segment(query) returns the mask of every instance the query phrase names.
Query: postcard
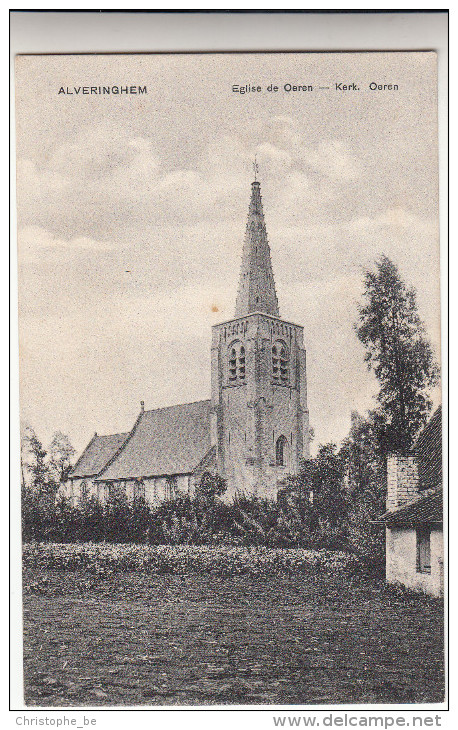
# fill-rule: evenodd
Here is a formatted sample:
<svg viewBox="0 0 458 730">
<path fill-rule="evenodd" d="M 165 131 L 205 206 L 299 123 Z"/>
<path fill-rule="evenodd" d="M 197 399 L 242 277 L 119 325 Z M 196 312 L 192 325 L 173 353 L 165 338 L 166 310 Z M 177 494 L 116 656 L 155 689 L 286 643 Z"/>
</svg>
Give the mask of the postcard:
<svg viewBox="0 0 458 730">
<path fill-rule="evenodd" d="M 437 61 L 435 52 L 18 55 L 16 62 L 16 99 L 21 455 L 23 566 L 24 704 L 36 708 L 348 706 L 442 704 L 445 692 L 443 603 L 446 580 L 443 540 L 440 284 L 438 195 Z"/>
</svg>

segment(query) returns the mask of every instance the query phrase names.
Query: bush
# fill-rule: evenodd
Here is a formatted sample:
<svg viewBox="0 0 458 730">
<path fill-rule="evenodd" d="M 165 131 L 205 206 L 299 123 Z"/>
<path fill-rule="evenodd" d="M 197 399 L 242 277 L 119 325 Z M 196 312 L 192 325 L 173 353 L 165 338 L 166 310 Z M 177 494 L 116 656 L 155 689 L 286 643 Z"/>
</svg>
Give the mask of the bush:
<svg viewBox="0 0 458 730">
<path fill-rule="evenodd" d="M 310 574 L 318 571 L 341 572 L 347 574 L 355 572 L 355 558 L 347 553 L 298 549 L 271 549 L 262 547 L 252 548 L 229 546 L 200 546 L 180 545 L 144 546 L 120 544 L 95 544 L 89 543 L 77 545 L 28 543 L 23 546 L 23 563 L 26 568 L 80 571 L 102 577 L 117 572 L 144 572 L 154 574 L 183 574 L 192 573 L 228 576 L 245 574 L 255 576 L 290 575 L 294 573 Z"/>
<path fill-rule="evenodd" d="M 378 524 L 373 521 L 377 513 L 371 503 L 363 500 L 353 505 L 349 512 L 347 521 L 348 545 L 358 558 L 360 562 L 368 570 L 377 574 L 383 572 L 385 565 L 385 530 L 383 525 Z"/>
<path fill-rule="evenodd" d="M 347 549 L 346 528 L 331 523 L 313 513 L 308 502 L 298 502 L 292 497 L 283 497 L 281 501 L 243 497 L 238 497 L 228 505 L 215 496 L 203 498 L 201 493 L 194 498 L 183 494 L 152 509 L 142 498 L 130 504 L 124 496 L 117 496 L 105 507 L 92 498 L 83 506 L 76 508 L 61 498 L 55 504 L 41 501 L 33 495 L 23 502 L 23 539 L 47 542 L 123 542 L 153 544 L 229 545 L 261 546 L 274 548 Z"/>
</svg>

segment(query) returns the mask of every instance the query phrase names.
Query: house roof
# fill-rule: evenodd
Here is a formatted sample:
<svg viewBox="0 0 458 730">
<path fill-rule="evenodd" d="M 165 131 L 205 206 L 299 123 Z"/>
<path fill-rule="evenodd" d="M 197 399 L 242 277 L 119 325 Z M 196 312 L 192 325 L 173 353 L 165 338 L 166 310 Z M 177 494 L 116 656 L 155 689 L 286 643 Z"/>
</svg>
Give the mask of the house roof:
<svg viewBox="0 0 458 730">
<path fill-rule="evenodd" d="M 417 438 L 413 448 L 417 461 L 418 471 L 421 490 L 440 487 L 442 484 L 442 418 L 441 405 L 436 410 L 431 418 Z"/>
<path fill-rule="evenodd" d="M 377 520 L 384 523 L 389 527 L 394 526 L 412 526 L 425 523 L 428 524 L 442 524 L 443 518 L 443 501 L 442 490 L 421 497 L 415 501 L 385 513 Z"/>
<path fill-rule="evenodd" d="M 140 414 L 132 431 L 122 447 L 99 475 L 99 479 L 106 480 L 129 479 L 156 476 L 192 473 L 211 448 L 210 429 L 210 414 L 211 400 L 206 400 L 147 411 Z"/>
<path fill-rule="evenodd" d="M 102 436 L 95 434 L 79 458 L 69 476 L 69 478 L 77 478 L 89 476 L 95 476 L 102 470 L 124 442 L 130 433 L 115 434 Z"/>
</svg>

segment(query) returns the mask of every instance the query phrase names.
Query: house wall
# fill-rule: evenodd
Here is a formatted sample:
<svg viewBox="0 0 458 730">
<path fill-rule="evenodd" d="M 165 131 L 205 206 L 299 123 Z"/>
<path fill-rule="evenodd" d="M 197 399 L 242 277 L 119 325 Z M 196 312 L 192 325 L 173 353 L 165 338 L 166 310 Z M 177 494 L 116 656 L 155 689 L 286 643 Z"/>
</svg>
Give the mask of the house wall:
<svg viewBox="0 0 458 730">
<path fill-rule="evenodd" d="M 66 484 L 60 488 L 59 493 L 75 507 L 81 506 L 82 496 L 82 483 L 86 482 L 88 499 L 92 497 L 98 499 L 101 504 L 106 505 L 109 499 L 110 489 L 112 494 L 118 492 L 120 496 L 124 493 L 130 503 L 134 498 L 136 480 L 122 480 L 109 483 L 86 477 L 68 480 Z M 151 506 L 155 506 L 166 500 L 169 493 L 168 476 L 162 476 L 143 479 L 145 487 L 145 500 Z M 174 476 L 176 491 L 186 494 L 193 494 L 195 489 L 195 483 L 199 480 L 190 474 Z"/>
<path fill-rule="evenodd" d="M 136 486 L 136 479 L 130 480 L 122 480 L 109 482 L 97 481 L 93 484 L 91 494 L 97 497 L 104 505 L 108 501 L 110 492 L 125 495 L 129 503 L 133 502 Z M 149 505 L 154 506 L 159 504 L 167 499 L 167 496 L 170 492 L 168 482 L 169 477 L 165 476 L 158 477 L 144 478 L 143 481 L 145 489 L 145 500 Z M 179 475 L 174 477 L 176 490 L 185 494 L 191 494 L 193 490 L 193 484 L 191 474 Z M 74 486 L 74 493 L 75 504 L 80 504 L 81 491 L 78 486 Z"/>
<path fill-rule="evenodd" d="M 169 489 L 168 479 L 171 477 L 163 476 L 158 477 L 144 478 L 145 492 L 145 501 L 151 506 L 156 506 L 168 499 Z M 191 474 L 186 474 L 184 475 L 178 475 L 174 477 L 175 481 L 175 486 L 177 491 L 186 494 L 193 494 L 193 486 Z"/>
<path fill-rule="evenodd" d="M 439 596 L 443 594 L 443 529 L 432 529 L 430 541 L 431 555 L 431 574 L 417 572 L 417 541 L 415 528 L 392 528 L 386 528 L 386 579 L 388 583 L 399 583 L 410 588 L 419 589 L 433 596 Z"/>
<path fill-rule="evenodd" d="M 87 477 L 83 478 L 77 478 L 68 480 L 64 487 L 59 490 L 59 493 L 74 507 L 80 506 L 82 497 L 83 487 L 83 481 L 86 485 L 87 489 L 87 496 L 89 500 L 92 497 L 103 501 L 103 497 L 98 486 L 93 477 Z"/>
</svg>

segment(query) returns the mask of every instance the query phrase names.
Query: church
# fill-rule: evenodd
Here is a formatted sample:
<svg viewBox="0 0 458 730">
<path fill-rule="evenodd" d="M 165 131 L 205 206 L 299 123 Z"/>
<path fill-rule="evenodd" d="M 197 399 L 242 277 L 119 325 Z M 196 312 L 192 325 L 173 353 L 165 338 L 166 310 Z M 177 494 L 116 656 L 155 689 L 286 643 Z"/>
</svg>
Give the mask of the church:
<svg viewBox="0 0 458 730">
<path fill-rule="evenodd" d="M 237 494 L 275 499 L 279 482 L 288 474 L 297 474 L 302 460 L 309 458 L 309 418 L 307 402 L 306 354 L 303 338 L 303 327 L 280 318 L 259 182 L 256 178 L 252 185 L 234 318 L 212 327 L 211 358 L 211 399 L 145 411 L 143 402 L 131 431 L 101 437 L 95 433 L 70 474 L 64 492 L 74 505 L 80 505 L 93 496 L 105 504 L 115 494 L 124 493 L 130 501 L 142 497 L 152 506 L 181 493 L 192 495 L 204 471 L 217 474 L 227 481 L 227 491 L 224 498 L 230 500 Z"/>
</svg>

